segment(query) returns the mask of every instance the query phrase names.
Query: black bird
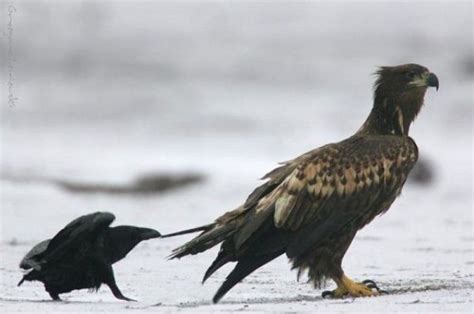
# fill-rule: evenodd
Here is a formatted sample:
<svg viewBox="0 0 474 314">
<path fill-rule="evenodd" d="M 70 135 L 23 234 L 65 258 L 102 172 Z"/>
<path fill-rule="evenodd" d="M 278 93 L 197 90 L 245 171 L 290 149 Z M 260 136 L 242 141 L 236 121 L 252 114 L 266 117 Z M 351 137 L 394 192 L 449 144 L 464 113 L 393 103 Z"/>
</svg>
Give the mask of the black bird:
<svg viewBox="0 0 474 314">
<path fill-rule="evenodd" d="M 112 265 L 122 259 L 141 241 L 161 237 L 160 233 L 153 229 L 130 226 L 123 226 L 109 227 L 116 217 L 112 214 L 107 212 L 97 212 L 82 216 L 72 221 L 51 239 L 40 242 L 27 253 L 20 264 L 20 268 L 31 271 L 24 275 L 18 286 L 25 281 L 39 281 L 44 283 L 45 289 L 53 300 L 60 300 L 59 294 L 81 289 L 91 289 L 98 290 L 103 283 L 108 285 L 115 297 L 122 300 L 135 301 L 124 296 L 116 284 Z"/>
<path fill-rule="evenodd" d="M 211 224 L 167 235 L 165 237 L 201 231 L 200 235 L 174 250 L 170 258 L 180 258 L 187 255 L 200 253 L 222 242 L 218 255 L 204 275 L 203 281 L 228 262 L 238 262 L 214 296 L 213 301 L 217 302 L 235 285 L 258 268 L 283 254 L 290 258 L 299 275 L 305 270 L 316 288 L 329 278 L 335 281 L 337 289 L 322 294 L 339 298 L 348 295 L 355 297 L 377 295 L 381 292 L 373 281 L 355 282 L 345 275 L 341 266 L 343 258 L 357 232 L 379 215 L 387 211 L 395 199 L 399 195 L 408 175 L 418 158 L 418 149 L 413 139 L 408 136 L 410 126 L 422 107 L 426 90 L 430 86 L 438 88 L 438 78 L 426 68 L 416 64 L 407 64 L 398 66 L 378 68 L 374 90 L 373 107 L 366 121 L 356 133 L 343 141 L 322 146 L 285 163 L 264 176 L 267 181 L 253 191 L 242 206 L 218 218 Z"/>
</svg>

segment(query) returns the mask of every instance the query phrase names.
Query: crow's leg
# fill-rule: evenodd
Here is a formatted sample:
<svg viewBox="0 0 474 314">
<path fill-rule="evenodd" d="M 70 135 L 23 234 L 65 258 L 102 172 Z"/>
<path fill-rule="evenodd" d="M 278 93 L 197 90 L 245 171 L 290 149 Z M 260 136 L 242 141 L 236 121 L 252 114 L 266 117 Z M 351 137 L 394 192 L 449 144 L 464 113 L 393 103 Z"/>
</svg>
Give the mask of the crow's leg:
<svg viewBox="0 0 474 314">
<path fill-rule="evenodd" d="M 45 289 L 53 300 L 56 301 L 61 301 L 59 294 L 55 288 L 49 285 L 45 284 Z"/>
<path fill-rule="evenodd" d="M 61 301 L 61 300 L 58 293 L 49 291 L 48 292 L 51 298 L 55 301 Z"/>
<path fill-rule="evenodd" d="M 137 301 L 135 300 L 124 296 L 118 287 L 115 280 L 113 270 L 112 268 L 109 264 L 106 271 L 106 277 L 104 281 L 104 283 L 108 285 L 112 292 L 114 296 L 118 299 L 128 301 Z"/>
<path fill-rule="evenodd" d="M 109 283 L 107 284 L 116 298 L 121 300 L 130 301 L 136 302 L 136 300 L 129 298 L 124 296 L 114 281 L 114 282 Z"/>
</svg>

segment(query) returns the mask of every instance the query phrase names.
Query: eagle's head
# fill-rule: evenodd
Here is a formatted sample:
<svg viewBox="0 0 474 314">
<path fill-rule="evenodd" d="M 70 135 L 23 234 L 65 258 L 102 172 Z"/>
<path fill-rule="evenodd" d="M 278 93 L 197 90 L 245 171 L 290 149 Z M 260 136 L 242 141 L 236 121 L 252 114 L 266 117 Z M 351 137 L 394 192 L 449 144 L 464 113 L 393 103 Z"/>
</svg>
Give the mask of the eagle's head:
<svg viewBox="0 0 474 314">
<path fill-rule="evenodd" d="M 425 93 L 428 87 L 434 87 L 439 88 L 439 82 L 437 76 L 425 67 L 417 64 L 405 64 L 397 66 L 384 66 L 379 68 L 375 74 L 377 77 L 374 87 L 374 106 L 368 119 L 360 131 L 366 131 L 385 134 L 408 135 L 410 125 L 416 117 L 423 105 Z"/>
<path fill-rule="evenodd" d="M 406 64 L 392 67 L 385 66 L 381 67 L 376 71 L 377 79 L 375 83 L 375 96 L 381 95 L 396 97 L 403 97 L 414 96 L 425 92 L 428 87 L 435 87 L 438 91 L 439 83 L 437 76 L 429 71 L 426 67 L 416 64 Z"/>
</svg>

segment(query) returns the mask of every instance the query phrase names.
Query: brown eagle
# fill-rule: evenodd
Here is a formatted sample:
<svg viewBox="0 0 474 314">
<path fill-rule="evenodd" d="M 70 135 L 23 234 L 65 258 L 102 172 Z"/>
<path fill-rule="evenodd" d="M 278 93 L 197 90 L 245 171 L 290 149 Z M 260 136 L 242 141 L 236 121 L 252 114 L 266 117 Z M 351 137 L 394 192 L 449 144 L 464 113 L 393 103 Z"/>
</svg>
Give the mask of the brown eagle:
<svg viewBox="0 0 474 314">
<path fill-rule="evenodd" d="M 373 281 L 355 282 L 345 275 L 341 265 L 344 256 L 357 232 L 379 215 L 386 212 L 399 194 L 418 157 L 418 149 L 413 139 L 408 136 L 410 126 L 422 107 L 426 90 L 430 86 L 439 88 L 438 78 L 426 68 L 415 63 L 389 67 L 380 67 L 376 73 L 377 77 L 374 88 L 373 107 L 366 121 L 356 133 L 343 141 L 322 146 L 284 163 L 264 176 L 267 181 L 252 192 L 243 205 L 219 217 L 211 224 L 170 234 L 164 237 L 197 232 L 202 232 L 198 236 L 174 250 L 170 258 L 180 258 L 187 255 L 200 253 L 222 242 L 219 253 L 204 275 L 203 282 L 218 269 L 228 262 L 238 262 L 215 295 L 212 301 L 217 302 L 235 285 L 258 268 L 283 254 L 290 258 L 299 275 L 303 270 L 308 270 L 308 276 L 317 288 L 328 278 L 335 281 L 337 288 L 330 292 L 324 292 L 323 296 L 329 295 L 336 298 L 347 296 L 357 297 L 378 295 L 381 291 Z"/>
</svg>

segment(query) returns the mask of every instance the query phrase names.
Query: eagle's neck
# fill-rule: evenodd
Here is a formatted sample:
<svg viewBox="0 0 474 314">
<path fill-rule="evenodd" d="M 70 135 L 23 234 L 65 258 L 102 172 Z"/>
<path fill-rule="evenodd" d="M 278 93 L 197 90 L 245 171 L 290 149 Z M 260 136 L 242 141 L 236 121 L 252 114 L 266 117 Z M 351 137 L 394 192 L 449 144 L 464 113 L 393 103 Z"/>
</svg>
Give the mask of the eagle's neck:
<svg viewBox="0 0 474 314">
<path fill-rule="evenodd" d="M 423 104 L 423 98 L 427 88 L 420 88 L 418 89 L 403 93 L 400 95 L 391 95 L 388 93 L 384 93 L 380 90 L 376 90 L 374 96 L 374 105 L 367 119 L 360 129 L 355 133 L 360 135 L 364 134 L 381 135 L 391 135 L 408 136 L 410 126 L 416 117 Z"/>
</svg>

